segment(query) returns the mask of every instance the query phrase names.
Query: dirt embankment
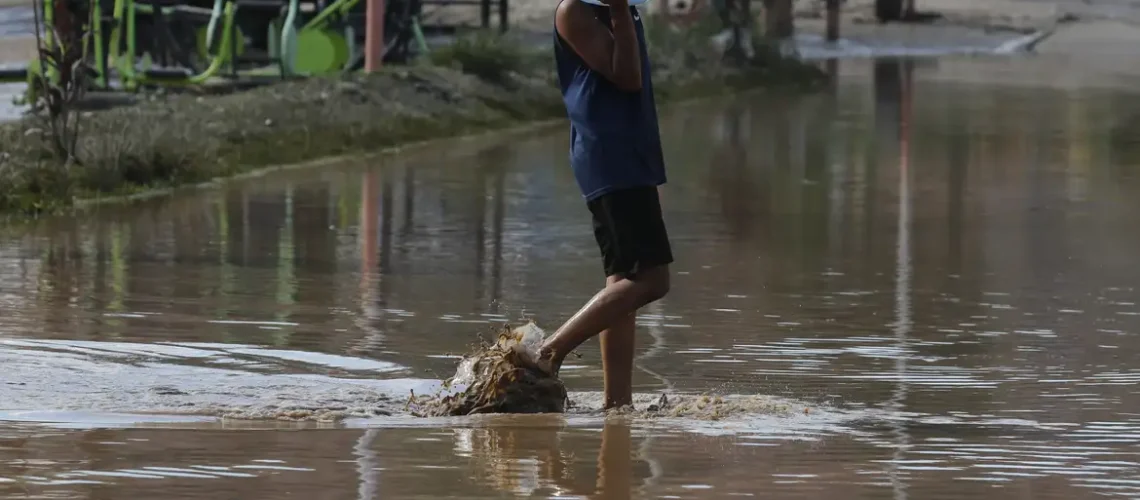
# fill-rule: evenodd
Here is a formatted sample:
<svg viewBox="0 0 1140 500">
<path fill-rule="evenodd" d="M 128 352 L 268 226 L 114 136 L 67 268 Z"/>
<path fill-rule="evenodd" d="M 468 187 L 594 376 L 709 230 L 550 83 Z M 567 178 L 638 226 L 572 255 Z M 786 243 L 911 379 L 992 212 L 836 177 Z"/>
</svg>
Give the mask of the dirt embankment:
<svg viewBox="0 0 1140 500">
<path fill-rule="evenodd" d="M 85 114 L 77 155 L 78 163 L 65 164 L 47 148 L 45 125 L 36 118 L 0 125 L 0 212 L 31 214 L 71 208 L 76 200 L 127 194 L 143 190 L 197 183 L 269 166 L 301 162 L 322 157 L 372 151 L 411 142 L 457 135 L 565 116 L 548 51 L 530 52 L 510 40 L 461 41 L 432 55 L 433 63 L 389 68 L 376 74 L 295 80 L 232 95 L 156 97 L 139 105 Z M 823 82 L 823 74 L 815 67 L 778 57 L 773 51 L 765 51 L 763 58 L 744 66 L 728 65 L 709 50 L 706 36 L 674 35 L 663 29 L 654 30 L 652 45 L 655 85 L 660 103 L 762 86 L 813 86 Z"/>
</svg>

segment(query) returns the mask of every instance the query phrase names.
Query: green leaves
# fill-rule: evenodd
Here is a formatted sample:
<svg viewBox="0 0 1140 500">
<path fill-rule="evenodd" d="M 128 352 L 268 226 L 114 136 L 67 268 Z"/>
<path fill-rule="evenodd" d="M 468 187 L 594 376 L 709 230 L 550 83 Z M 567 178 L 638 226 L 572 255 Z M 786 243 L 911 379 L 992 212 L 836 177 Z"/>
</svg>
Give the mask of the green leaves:
<svg viewBox="0 0 1140 500">
<path fill-rule="evenodd" d="M 72 18 L 60 20 L 56 25 L 46 26 L 42 2 L 36 1 L 33 5 L 37 51 L 35 70 L 29 76 L 28 102 L 34 114 L 46 122 L 42 128 L 44 144 L 58 160 L 66 164 L 79 164 L 78 149 L 81 114 L 76 110 L 95 71 L 87 64 L 87 50 L 90 38 L 89 26 Z M 88 12 L 98 12 L 99 5 L 92 0 Z M 62 33 L 56 28 L 61 25 L 73 28 Z M 67 16 L 61 12 L 72 12 L 66 9 L 54 15 Z"/>
</svg>

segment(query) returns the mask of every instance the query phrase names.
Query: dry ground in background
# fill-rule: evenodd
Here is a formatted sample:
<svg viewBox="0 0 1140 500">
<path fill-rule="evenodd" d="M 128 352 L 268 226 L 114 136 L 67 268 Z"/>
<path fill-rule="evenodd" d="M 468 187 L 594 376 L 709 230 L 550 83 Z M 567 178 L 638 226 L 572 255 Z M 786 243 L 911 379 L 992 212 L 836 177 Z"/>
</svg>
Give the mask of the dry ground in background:
<svg viewBox="0 0 1140 500">
<path fill-rule="evenodd" d="M 33 37 L 21 37 L 17 38 L 4 38 L 0 39 L 0 65 L 18 63 L 24 62 L 30 59 L 35 53 L 35 41 Z"/>
</svg>

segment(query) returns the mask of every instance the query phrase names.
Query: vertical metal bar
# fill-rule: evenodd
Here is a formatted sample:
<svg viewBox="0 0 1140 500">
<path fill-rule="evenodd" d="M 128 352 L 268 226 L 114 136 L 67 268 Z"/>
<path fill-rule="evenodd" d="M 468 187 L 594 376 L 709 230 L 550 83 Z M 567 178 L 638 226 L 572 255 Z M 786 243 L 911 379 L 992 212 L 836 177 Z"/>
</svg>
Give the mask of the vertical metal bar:
<svg viewBox="0 0 1140 500">
<path fill-rule="evenodd" d="M 231 76 L 236 79 L 237 75 L 238 63 L 238 36 L 240 29 L 238 23 L 234 22 L 230 28 L 230 39 L 231 43 L 229 49 L 230 49 L 229 60 L 231 71 Z"/>
<path fill-rule="evenodd" d="M 98 74 L 96 78 L 96 86 L 101 89 L 107 89 L 107 60 L 104 48 L 105 48 L 102 27 L 103 22 L 102 7 L 101 2 L 94 0 L 89 2 L 91 12 L 90 19 L 91 24 L 90 28 L 92 36 L 88 43 L 94 43 L 93 59 L 95 68 Z"/>
</svg>

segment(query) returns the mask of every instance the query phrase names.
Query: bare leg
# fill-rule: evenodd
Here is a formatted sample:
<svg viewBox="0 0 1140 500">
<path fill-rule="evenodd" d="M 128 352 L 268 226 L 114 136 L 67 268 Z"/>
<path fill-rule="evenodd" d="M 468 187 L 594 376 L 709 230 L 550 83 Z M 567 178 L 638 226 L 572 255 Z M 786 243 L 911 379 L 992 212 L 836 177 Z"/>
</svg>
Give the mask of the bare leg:
<svg viewBox="0 0 1140 500">
<path fill-rule="evenodd" d="M 556 373 L 567 355 L 587 340 L 598 335 L 604 330 L 615 327 L 621 328 L 619 322 L 632 321 L 637 310 L 647 304 L 663 297 L 669 291 L 669 266 L 658 266 L 639 272 L 636 276 L 626 279 L 614 279 L 608 280 L 607 286 L 599 292 L 547 340 L 540 353 L 540 362 L 549 363 L 548 368 L 551 372 Z M 632 333 L 627 341 L 632 343 Z M 626 370 L 631 370 L 629 361 Z M 607 372 L 614 371 L 606 367 Z"/>
<path fill-rule="evenodd" d="M 604 409 L 615 408 L 632 404 L 632 375 L 635 344 L 636 316 L 636 311 L 620 320 L 601 333 L 600 338 L 603 368 L 604 390 Z M 617 281 L 617 279 L 611 278 L 607 281 Z"/>
</svg>

